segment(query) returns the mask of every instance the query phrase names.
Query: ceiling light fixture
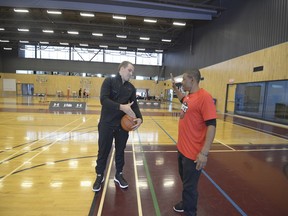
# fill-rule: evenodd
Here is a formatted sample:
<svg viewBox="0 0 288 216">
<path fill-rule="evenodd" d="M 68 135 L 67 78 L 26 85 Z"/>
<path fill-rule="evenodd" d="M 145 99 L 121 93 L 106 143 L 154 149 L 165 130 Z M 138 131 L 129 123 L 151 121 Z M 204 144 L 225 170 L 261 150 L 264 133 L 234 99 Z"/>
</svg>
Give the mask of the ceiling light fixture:
<svg viewBox="0 0 288 216">
<path fill-rule="evenodd" d="M 84 17 L 94 17 L 95 15 L 93 13 L 81 12 L 80 11 L 80 15 Z"/>
<path fill-rule="evenodd" d="M 81 43 L 78 45 L 88 47 L 90 45 L 86 44 L 81 44 Z"/>
<path fill-rule="evenodd" d="M 18 27 L 18 31 L 25 32 L 29 32 L 29 29 L 19 28 Z"/>
<path fill-rule="evenodd" d="M 163 52 L 163 50 L 157 50 L 157 49 L 154 51 L 159 52 Z"/>
<path fill-rule="evenodd" d="M 126 49 L 128 48 L 126 47 L 119 47 L 119 49 L 127 50 Z"/>
<path fill-rule="evenodd" d="M 38 42 L 41 44 L 49 44 L 49 42 L 43 41 Z"/>
<path fill-rule="evenodd" d="M 0 42 L 7 43 L 11 42 L 8 40 L 0 40 Z"/>
<path fill-rule="evenodd" d="M 54 31 L 52 30 L 42 30 L 43 33 L 54 33 Z"/>
<path fill-rule="evenodd" d="M 157 19 L 144 18 L 144 22 L 155 23 L 157 22 Z"/>
<path fill-rule="evenodd" d="M 14 12 L 21 13 L 28 13 L 30 11 L 26 9 L 14 9 Z"/>
<path fill-rule="evenodd" d="M 117 38 L 127 38 L 127 35 L 116 35 Z"/>
<path fill-rule="evenodd" d="M 80 33 L 76 31 L 67 31 L 68 34 L 72 34 L 77 35 Z"/>
<path fill-rule="evenodd" d="M 113 15 L 113 19 L 126 20 L 126 16 L 117 15 Z"/>
<path fill-rule="evenodd" d="M 0 31 L 4 31 L 6 29 L 4 28 L 0 28 Z"/>
<path fill-rule="evenodd" d="M 68 46 L 70 44 L 65 42 L 60 42 L 59 44 L 61 45 Z"/>
<path fill-rule="evenodd" d="M 163 39 L 160 41 L 165 42 L 171 42 L 171 39 Z"/>
<path fill-rule="evenodd" d="M 50 14 L 55 14 L 59 15 L 63 13 L 61 11 L 53 10 L 47 10 L 47 13 Z"/>
<path fill-rule="evenodd" d="M 10 47 L 5 47 L 2 49 L 7 50 L 12 50 L 12 48 Z"/>
<path fill-rule="evenodd" d="M 173 25 L 182 26 L 186 26 L 186 23 L 184 22 L 179 22 L 175 21 L 174 20 Z"/>
<path fill-rule="evenodd" d="M 145 51 L 145 48 L 137 48 L 137 51 Z"/>
<path fill-rule="evenodd" d="M 92 33 L 93 36 L 97 36 L 102 37 L 103 35 L 103 33 Z"/>
<path fill-rule="evenodd" d="M 29 41 L 25 41 L 21 40 L 18 42 L 23 43 L 29 43 Z"/>
<path fill-rule="evenodd" d="M 106 45 L 99 45 L 100 48 L 108 48 L 108 46 Z"/>
<path fill-rule="evenodd" d="M 150 38 L 148 37 L 140 37 L 140 40 L 150 40 Z"/>
</svg>

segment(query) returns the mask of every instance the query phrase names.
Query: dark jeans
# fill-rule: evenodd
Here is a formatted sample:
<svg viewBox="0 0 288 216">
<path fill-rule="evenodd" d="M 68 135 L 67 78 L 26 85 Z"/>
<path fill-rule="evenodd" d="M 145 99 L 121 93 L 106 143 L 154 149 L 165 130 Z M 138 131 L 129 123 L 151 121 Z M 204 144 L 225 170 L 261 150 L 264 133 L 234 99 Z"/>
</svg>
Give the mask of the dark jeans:
<svg viewBox="0 0 288 216">
<path fill-rule="evenodd" d="M 115 139 L 115 159 L 116 171 L 118 172 L 122 172 L 125 163 L 124 156 L 124 152 L 129 135 L 128 132 L 124 131 L 120 126 L 118 127 L 112 127 L 102 123 L 98 123 L 98 132 L 99 136 L 98 141 L 98 155 L 95 169 L 97 174 L 104 174 L 104 172 L 106 168 L 107 160 L 111 150 L 113 139 Z"/>
<path fill-rule="evenodd" d="M 179 172 L 183 185 L 182 197 L 184 213 L 188 216 L 196 216 L 197 212 L 198 191 L 197 189 L 199 178 L 201 173 L 201 169 L 200 171 L 196 170 L 196 163 L 192 160 L 188 158 L 187 158 L 179 152 L 178 153 L 178 166 Z"/>
</svg>

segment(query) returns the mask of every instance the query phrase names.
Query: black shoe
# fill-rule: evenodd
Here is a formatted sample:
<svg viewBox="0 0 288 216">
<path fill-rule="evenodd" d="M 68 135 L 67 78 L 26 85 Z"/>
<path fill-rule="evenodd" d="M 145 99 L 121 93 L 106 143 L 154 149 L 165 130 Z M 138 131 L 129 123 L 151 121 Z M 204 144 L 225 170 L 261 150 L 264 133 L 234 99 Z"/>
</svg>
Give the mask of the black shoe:
<svg viewBox="0 0 288 216">
<path fill-rule="evenodd" d="M 99 174 L 98 174 L 93 186 L 92 190 L 96 192 L 100 191 L 101 189 L 101 185 L 104 181 L 104 179 L 105 179 L 103 175 Z"/>
<path fill-rule="evenodd" d="M 174 206 L 173 207 L 174 211 L 179 212 L 184 212 L 183 206 L 183 202 L 181 201 Z"/>
<path fill-rule="evenodd" d="M 118 173 L 117 172 L 114 178 L 114 181 L 118 183 L 121 188 L 126 188 L 128 187 L 128 183 L 127 182 L 124 178 L 122 172 Z"/>
</svg>

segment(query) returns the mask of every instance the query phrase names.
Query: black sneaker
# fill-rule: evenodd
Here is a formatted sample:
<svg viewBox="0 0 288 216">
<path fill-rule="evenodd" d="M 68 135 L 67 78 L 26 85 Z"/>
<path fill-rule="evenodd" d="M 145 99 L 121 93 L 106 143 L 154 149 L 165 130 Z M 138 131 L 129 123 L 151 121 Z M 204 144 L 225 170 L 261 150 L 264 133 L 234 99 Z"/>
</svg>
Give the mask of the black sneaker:
<svg viewBox="0 0 288 216">
<path fill-rule="evenodd" d="M 101 185 L 104 181 L 104 179 L 105 179 L 103 175 L 99 174 L 98 174 L 93 186 L 92 190 L 96 192 L 100 191 L 101 189 Z"/>
<path fill-rule="evenodd" d="M 184 212 L 183 206 L 183 202 L 181 201 L 174 206 L 173 207 L 174 211 L 179 212 Z"/>
<path fill-rule="evenodd" d="M 118 183 L 121 188 L 126 188 L 128 187 L 128 183 L 127 182 L 124 178 L 122 172 L 118 173 L 117 172 L 114 178 L 114 181 Z"/>
</svg>

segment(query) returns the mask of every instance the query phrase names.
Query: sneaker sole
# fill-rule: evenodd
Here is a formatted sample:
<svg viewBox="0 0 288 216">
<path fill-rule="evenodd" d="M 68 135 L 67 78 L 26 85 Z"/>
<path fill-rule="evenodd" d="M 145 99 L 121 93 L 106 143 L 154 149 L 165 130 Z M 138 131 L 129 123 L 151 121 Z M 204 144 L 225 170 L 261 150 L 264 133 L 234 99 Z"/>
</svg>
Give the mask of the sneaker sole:
<svg viewBox="0 0 288 216">
<path fill-rule="evenodd" d="M 92 188 L 92 191 L 97 192 L 101 190 L 101 185 L 100 187 L 100 188 L 96 190 L 97 189 Z M 104 182 L 105 179 L 104 176 L 101 182 L 101 184 Z"/>
<path fill-rule="evenodd" d="M 180 213 L 184 212 L 184 210 L 179 210 L 174 207 L 173 206 L 173 210 Z"/>
<path fill-rule="evenodd" d="M 121 184 L 114 176 L 114 181 L 118 183 L 121 188 L 128 188 L 128 185 L 123 185 L 125 186 L 121 185 Z"/>
</svg>

